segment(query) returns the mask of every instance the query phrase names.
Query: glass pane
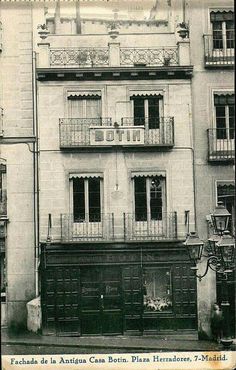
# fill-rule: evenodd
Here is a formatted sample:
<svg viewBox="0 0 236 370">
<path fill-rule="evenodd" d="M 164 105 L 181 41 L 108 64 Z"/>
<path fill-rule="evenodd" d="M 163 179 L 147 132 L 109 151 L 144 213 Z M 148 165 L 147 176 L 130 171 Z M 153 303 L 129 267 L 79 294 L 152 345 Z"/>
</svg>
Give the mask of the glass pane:
<svg viewBox="0 0 236 370">
<path fill-rule="evenodd" d="M 216 21 L 212 23 L 213 31 L 213 48 L 216 49 L 223 49 L 223 41 L 222 26 L 222 22 L 218 21 Z"/>
<path fill-rule="evenodd" d="M 232 21 L 226 21 L 226 36 L 227 44 L 227 48 L 234 48 L 234 22 Z"/>
<path fill-rule="evenodd" d="M 150 204 L 151 220 L 162 220 L 162 185 L 160 179 L 156 178 L 152 178 L 150 182 Z"/>
<path fill-rule="evenodd" d="M 157 98 L 149 98 L 148 101 L 148 110 L 149 124 L 149 128 L 152 129 L 158 129 L 159 127 L 160 116 L 159 107 L 159 99 Z"/>
<path fill-rule="evenodd" d="M 85 220 L 85 194 L 84 183 L 84 179 L 78 179 L 80 178 L 76 179 L 73 179 L 73 204 L 74 218 L 74 222 L 81 222 Z"/>
<path fill-rule="evenodd" d="M 170 268 L 148 268 L 144 270 L 144 307 L 145 311 L 162 312 L 168 312 L 172 311 L 172 296 L 171 277 L 171 273 Z"/>
<path fill-rule="evenodd" d="M 83 100 L 79 99 L 71 99 L 69 100 L 70 108 L 70 118 L 83 118 Z"/>
<path fill-rule="evenodd" d="M 144 125 L 145 123 L 145 116 L 144 103 L 144 99 L 140 98 L 138 98 L 133 100 L 134 108 L 134 125 Z"/>
<path fill-rule="evenodd" d="M 98 99 L 86 99 L 86 118 L 100 118 L 101 116 L 101 111 L 100 106 L 101 108 L 100 100 Z"/>
<path fill-rule="evenodd" d="M 139 178 L 135 178 L 134 182 L 135 186 L 135 220 L 138 221 L 146 221 L 147 219 L 147 207 L 146 188 L 146 178 L 142 177 L 137 177 Z"/>
<path fill-rule="evenodd" d="M 216 111 L 216 121 L 217 135 L 217 139 L 225 139 L 226 137 L 226 123 L 225 110 L 225 106 L 217 106 L 215 107 Z"/>
<path fill-rule="evenodd" d="M 98 178 L 91 178 L 87 181 L 89 181 L 89 221 L 92 222 L 100 222 L 101 220 L 101 209 L 100 190 L 100 179 Z"/>
<path fill-rule="evenodd" d="M 235 109 L 234 105 L 229 105 L 229 127 L 230 131 L 229 133 L 230 139 L 234 139 L 235 125 L 235 118 L 234 120 L 235 114 Z"/>
</svg>

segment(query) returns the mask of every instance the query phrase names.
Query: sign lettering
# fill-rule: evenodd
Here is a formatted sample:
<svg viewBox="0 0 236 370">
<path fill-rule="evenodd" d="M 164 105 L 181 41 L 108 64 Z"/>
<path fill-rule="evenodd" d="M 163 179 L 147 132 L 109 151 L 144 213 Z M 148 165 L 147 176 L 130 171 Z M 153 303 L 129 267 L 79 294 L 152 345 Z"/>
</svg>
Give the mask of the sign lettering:
<svg viewBox="0 0 236 370">
<path fill-rule="evenodd" d="M 135 127 L 135 126 L 129 127 L 125 127 L 123 126 L 118 128 L 104 127 L 90 127 L 90 145 L 135 145 L 140 144 L 140 145 L 144 144 L 144 126 Z"/>
</svg>

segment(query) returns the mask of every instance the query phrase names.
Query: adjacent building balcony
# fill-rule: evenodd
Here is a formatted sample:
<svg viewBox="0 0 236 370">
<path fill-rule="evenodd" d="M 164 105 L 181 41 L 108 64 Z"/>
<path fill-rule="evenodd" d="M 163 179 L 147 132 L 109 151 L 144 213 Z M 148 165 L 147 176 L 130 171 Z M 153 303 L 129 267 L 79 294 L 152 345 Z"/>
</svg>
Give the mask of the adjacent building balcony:
<svg viewBox="0 0 236 370">
<path fill-rule="evenodd" d="M 174 147 L 174 117 L 164 117 L 152 119 L 150 118 L 141 118 L 123 117 L 120 124 L 116 123 L 112 125 L 112 118 L 63 118 L 59 120 L 60 142 L 60 148 L 64 149 L 88 147 L 105 147 L 120 146 L 129 147 L 136 146 L 143 147 L 147 146 L 168 147 Z"/>
<path fill-rule="evenodd" d="M 5 190 L 0 190 L 0 218 L 8 216 L 7 215 L 7 191 Z"/>
<path fill-rule="evenodd" d="M 204 43 L 205 67 L 233 67 L 234 65 L 234 39 L 228 38 L 227 35 L 222 35 L 222 37 L 218 38 L 213 37 L 213 35 L 204 35 Z"/>
<path fill-rule="evenodd" d="M 208 136 L 208 160 L 211 161 L 215 162 L 228 161 L 233 161 L 235 157 L 235 130 L 233 129 L 220 129 L 214 128 L 216 129 L 209 129 L 207 130 Z"/>
<path fill-rule="evenodd" d="M 178 236 L 177 233 L 177 212 L 167 214 L 167 213 L 161 215 L 160 219 L 145 219 L 137 221 L 134 214 L 123 213 L 123 216 L 115 217 L 113 213 L 109 214 L 103 214 L 100 216 L 95 218 L 91 218 L 87 215 L 81 220 L 75 219 L 73 215 L 67 214 L 61 215 L 61 242 L 65 242 L 108 241 L 149 241 L 176 240 Z"/>
</svg>

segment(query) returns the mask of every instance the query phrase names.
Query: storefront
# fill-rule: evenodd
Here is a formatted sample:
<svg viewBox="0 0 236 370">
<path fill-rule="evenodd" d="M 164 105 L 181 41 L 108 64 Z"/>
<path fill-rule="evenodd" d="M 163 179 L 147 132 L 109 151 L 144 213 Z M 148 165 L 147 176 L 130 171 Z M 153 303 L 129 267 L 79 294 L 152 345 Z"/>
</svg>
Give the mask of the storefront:
<svg viewBox="0 0 236 370">
<path fill-rule="evenodd" d="M 41 290 L 43 325 L 43 334 L 66 335 L 132 335 L 193 332 L 197 330 L 196 279 L 193 274 L 188 263 L 188 258 L 182 244 L 172 242 L 156 243 L 144 243 L 84 244 L 48 245 L 42 246 L 41 271 Z"/>
</svg>

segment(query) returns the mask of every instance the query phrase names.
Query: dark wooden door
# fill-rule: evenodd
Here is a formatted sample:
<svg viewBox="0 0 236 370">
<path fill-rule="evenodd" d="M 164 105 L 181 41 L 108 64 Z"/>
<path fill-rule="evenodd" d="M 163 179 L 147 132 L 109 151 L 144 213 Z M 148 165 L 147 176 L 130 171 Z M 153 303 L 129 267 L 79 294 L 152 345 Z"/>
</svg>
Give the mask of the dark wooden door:
<svg viewBox="0 0 236 370">
<path fill-rule="evenodd" d="M 84 335 L 117 335 L 123 333 L 123 304 L 121 284 L 121 272 L 119 267 L 85 267 L 81 269 L 81 284 L 80 288 L 81 296 L 80 303 L 81 310 L 80 314 L 81 322 L 81 334 Z"/>
</svg>

